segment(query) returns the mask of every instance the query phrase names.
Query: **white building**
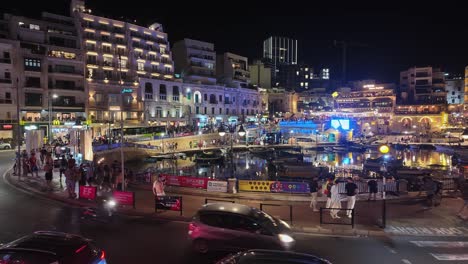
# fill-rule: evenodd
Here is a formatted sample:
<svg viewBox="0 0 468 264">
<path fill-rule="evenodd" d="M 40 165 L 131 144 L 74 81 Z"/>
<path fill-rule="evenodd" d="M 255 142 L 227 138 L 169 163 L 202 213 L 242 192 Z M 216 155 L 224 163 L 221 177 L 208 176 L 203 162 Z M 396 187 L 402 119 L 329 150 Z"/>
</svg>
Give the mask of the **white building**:
<svg viewBox="0 0 468 264">
<path fill-rule="evenodd" d="M 238 87 L 247 88 L 250 80 L 250 74 L 248 66 L 248 59 L 245 57 L 231 53 L 227 52 L 223 54 L 217 55 L 216 72 L 219 82 L 225 84 L 230 87 Z"/>
<path fill-rule="evenodd" d="M 210 43 L 186 38 L 186 39 L 176 42 L 173 46 L 174 59 L 176 71 L 176 73 L 180 74 L 184 82 L 203 84 L 216 84 L 216 54 L 214 48 L 214 44 Z"/>
<path fill-rule="evenodd" d="M 452 104 L 463 104 L 464 102 L 464 79 L 460 77 L 456 77 L 454 78 L 446 79 L 445 84 L 446 82 L 445 90 L 446 88 L 447 96 L 447 102 L 449 105 Z"/>
<path fill-rule="evenodd" d="M 143 103 L 144 115 L 144 120 L 147 125 L 152 126 L 163 126 L 167 127 L 172 126 L 182 126 L 191 125 L 189 121 L 191 108 L 190 109 L 191 100 L 187 96 L 187 92 L 183 87 L 183 83 L 181 82 L 169 81 L 144 78 L 140 78 L 140 84 L 141 84 L 139 97 Z"/>
</svg>

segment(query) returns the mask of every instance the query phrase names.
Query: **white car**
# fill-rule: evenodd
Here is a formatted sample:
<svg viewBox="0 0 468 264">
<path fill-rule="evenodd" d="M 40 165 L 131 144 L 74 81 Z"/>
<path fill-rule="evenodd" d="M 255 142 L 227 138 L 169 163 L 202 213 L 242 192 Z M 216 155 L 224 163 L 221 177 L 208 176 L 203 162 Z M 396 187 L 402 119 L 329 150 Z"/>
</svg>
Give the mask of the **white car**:
<svg viewBox="0 0 468 264">
<path fill-rule="evenodd" d="M 9 143 L 0 143 L 0 149 L 11 149 L 11 144 Z"/>
</svg>

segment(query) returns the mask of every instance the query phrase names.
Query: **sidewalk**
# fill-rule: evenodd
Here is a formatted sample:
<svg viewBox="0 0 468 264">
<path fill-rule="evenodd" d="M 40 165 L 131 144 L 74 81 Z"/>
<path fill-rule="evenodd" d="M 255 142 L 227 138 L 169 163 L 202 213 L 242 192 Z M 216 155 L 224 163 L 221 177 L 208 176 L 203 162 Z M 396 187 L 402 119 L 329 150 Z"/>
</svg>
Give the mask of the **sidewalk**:
<svg viewBox="0 0 468 264">
<path fill-rule="evenodd" d="M 292 225 L 295 231 L 329 235 L 352 235 L 367 236 L 400 235 L 445 235 L 468 236 L 468 223 L 455 216 L 464 201 L 454 198 L 444 198 L 441 206 L 427 210 L 423 209 L 421 198 L 413 194 L 402 197 L 390 197 L 386 202 L 386 229 L 380 228 L 382 216 L 383 201 L 367 201 L 367 194 L 359 195 L 355 208 L 355 229 L 348 225 L 338 225 L 352 222 L 346 216 L 344 211 L 340 212 L 341 219 L 332 219 L 328 210 L 323 209 L 322 221 L 335 224 L 320 224 L 320 212 L 315 212 L 309 207 L 310 199 L 308 195 L 273 194 L 241 192 L 237 194 L 219 193 L 210 193 L 202 190 L 178 187 L 166 187 L 166 195 L 183 196 L 183 216 L 179 216 L 179 212 L 167 211 L 155 213 L 154 206 L 154 196 L 149 186 L 131 186 L 127 190 L 135 192 L 136 208 L 121 208 L 119 212 L 129 215 L 160 218 L 169 220 L 186 221 L 205 203 L 205 199 L 214 199 L 231 201 L 259 208 L 262 203 L 263 210 L 286 221 L 291 221 L 289 207 L 292 207 Z M 76 206 L 85 207 L 93 206 L 96 202 L 77 199 L 70 199 L 65 188 L 64 176 L 60 184 L 58 171 L 54 171 L 53 191 L 45 191 L 44 171 L 39 173 L 40 178 L 34 178 L 30 176 L 26 179 L 19 181 L 17 176 L 13 176 L 7 173 L 7 181 L 16 187 L 37 195 L 56 200 Z M 325 197 L 319 197 L 319 207 L 325 207 Z M 110 195 L 98 190 L 98 196 Z M 341 207 L 346 208 L 345 200 Z"/>
</svg>

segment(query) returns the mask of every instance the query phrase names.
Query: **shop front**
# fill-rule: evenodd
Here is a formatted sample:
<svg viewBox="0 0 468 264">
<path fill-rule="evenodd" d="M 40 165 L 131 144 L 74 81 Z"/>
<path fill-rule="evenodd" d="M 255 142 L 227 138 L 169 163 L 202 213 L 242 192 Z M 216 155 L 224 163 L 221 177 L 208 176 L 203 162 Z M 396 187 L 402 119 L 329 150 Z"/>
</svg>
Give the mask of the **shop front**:
<svg viewBox="0 0 468 264">
<path fill-rule="evenodd" d="M 0 127 L 0 140 L 3 139 L 13 139 L 13 124 L 1 124 Z"/>
</svg>

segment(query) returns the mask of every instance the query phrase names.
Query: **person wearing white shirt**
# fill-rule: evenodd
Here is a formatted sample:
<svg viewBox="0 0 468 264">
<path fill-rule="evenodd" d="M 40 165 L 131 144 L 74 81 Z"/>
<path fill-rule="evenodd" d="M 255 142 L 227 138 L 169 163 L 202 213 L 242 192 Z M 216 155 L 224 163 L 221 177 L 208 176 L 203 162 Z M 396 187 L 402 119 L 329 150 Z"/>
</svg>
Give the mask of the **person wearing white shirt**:
<svg viewBox="0 0 468 264">
<path fill-rule="evenodd" d="M 333 208 L 330 212 L 331 217 L 334 218 L 342 218 L 338 216 L 339 209 L 341 209 L 341 196 L 339 193 L 338 186 L 339 185 L 335 183 L 331 188 L 331 208 Z"/>
</svg>

